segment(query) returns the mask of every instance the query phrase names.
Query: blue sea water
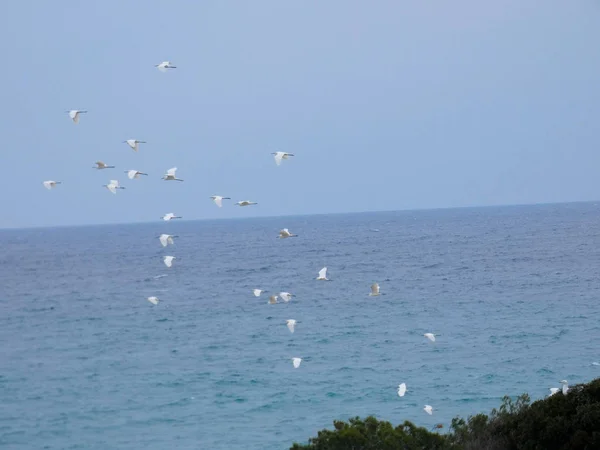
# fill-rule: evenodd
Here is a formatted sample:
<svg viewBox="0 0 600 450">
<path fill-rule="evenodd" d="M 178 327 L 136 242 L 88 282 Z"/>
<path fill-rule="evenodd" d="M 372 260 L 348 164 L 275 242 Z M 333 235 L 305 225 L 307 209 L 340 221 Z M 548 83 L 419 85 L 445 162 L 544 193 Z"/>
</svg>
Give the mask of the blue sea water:
<svg viewBox="0 0 600 450">
<path fill-rule="evenodd" d="M 502 396 L 528 392 L 535 399 L 544 397 L 565 378 L 573 385 L 600 376 L 598 344 L 600 284 L 600 208 L 594 203 L 204 221 L 0 231 L 0 401 L 0 447 L 8 449 L 288 449 L 294 441 L 303 442 L 336 419 L 373 414 L 396 424 L 407 419 L 428 427 L 499 406 Z M 254 298 L 252 288 L 293 292 L 292 302 L 269 305 L 267 294 Z M 162 232 L 176 234 L 175 245 L 162 249 L 157 238 Z M 301 236 L 284 240 L 274 238 L 284 226 Z M 317 271 L 327 265 L 331 282 L 315 281 Z M 382 297 L 368 297 L 371 283 L 380 282 Z M 400 399 L 395 392 L 399 383 L 407 383 L 407 395 Z M 176 255 L 172 269 L 164 267 L 162 256 Z M 294 335 L 287 330 L 286 318 L 298 320 Z M 440 334 L 435 344 L 422 337 L 425 331 Z M 291 357 L 303 357 L 301 368 L 293 369 Z M 153 294 L 162 300 L 155 307 L 145 299 Z M 434 407 L 433 417 L 422 411 L 426 403 Z"/>
</svg>

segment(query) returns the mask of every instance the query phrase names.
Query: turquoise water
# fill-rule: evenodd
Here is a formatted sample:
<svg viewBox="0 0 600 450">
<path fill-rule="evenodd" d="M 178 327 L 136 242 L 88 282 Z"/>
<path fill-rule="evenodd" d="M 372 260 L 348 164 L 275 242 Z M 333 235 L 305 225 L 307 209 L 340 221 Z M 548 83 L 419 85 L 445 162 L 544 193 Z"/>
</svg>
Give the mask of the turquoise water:
<svg viewBox="0 0 600 450">
<path fill-rule="evenodd" d="M 371 414 L 397 423 L 406 419 L 427 427 L 498 406 L 503 395 L 527 392 L 534 398 L 542 398 L 565 377 L 572 385 L 600 376 L 600 352 L 594 338 L 599 335 L 600 259 L 600 208 L 594 204 L 553 205 L 190 222 L 178 221 L 133 225 L 0 231 L 0 334 L 2 345 L 0 364 L 0 447 L 10 449 L 287 449 L 295 441 L 305 441 L 334 420 Z M 292 302 L 268 305 L 266 295 L 255 299 L 251 288 L 293 292 Z M 178 235 L 173 246 L 162 249 L 157 238 L 163 232 Z M 274 238 L 284 226 L 301 236 L 284 240 Z M 369 298 L 369 285 L 377 280 L 384 296 Z M 327 265 L 331 282 L 315 281 L 319 269 Z M 177 256 L 170 270 L 161 262 L 163 254 Z M 400 399 L 395 392 L 399 383 L 407 383 L 407 395 Z M 297 319 L 296 333 L 290 334 L 284 321 Z M 440 334 L 435 344 L 422 337 L 425 331 Z M 293 369 L 291 357 L 303 357 L 301 368 Z M 153 294 L 162 300 L 156 307 L 145 299 Z M 422 411 L 425 404 L 434 406 L 433 417 Z"/>
</svg>

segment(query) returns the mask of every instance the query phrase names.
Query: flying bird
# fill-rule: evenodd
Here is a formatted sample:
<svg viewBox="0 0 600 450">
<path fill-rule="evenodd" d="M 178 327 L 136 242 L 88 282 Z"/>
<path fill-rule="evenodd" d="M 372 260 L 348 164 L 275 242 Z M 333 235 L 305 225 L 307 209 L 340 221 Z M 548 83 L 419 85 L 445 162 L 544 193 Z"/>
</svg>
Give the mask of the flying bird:
<svg viewBox="0 0 600 450">
<path fill-rule="evenodd" d="M 268 303 L 270 304 L 274 304 L 278 303 L 277 298 L 278 300 L 278 295 L 270 295 Z"/>
<path fill-rule="evenodd" d="M 275 163 L 279 166 L 281 163 L 283 158 L 287 160 L 289 156 L 294 156 L 294 154 L 283 152 L 277 151 L 279 152 L 273 152 Z"/>
<path fill-rule="evenodd" d="M 424 410 L 427 414 L 432 415 L 433 411 L 433 410 L 432 406 L 428 405 L 425 405 L 424 408 Z"/>
<path fill-rule="evenodd" d="M 177 67 L 173 65 L 168 61 L 164 61 L 159 64 L 155 65 L 155 67 L 157 67 L 159 71 L 163 72 L 167 72 L 167 69 L 173 69 Z"/>
<path fill-rule="evenodd" d="M 294 333 L 295 330 L 296 320 L 292 319 L 288 319 L 286 322 L 288 328 L 291 333 Z"/>
<path fill-rule="evenodd" d="M 435 342 L 436 340 L 436 335 L 432 333 L 424 333 L 424 337 L 428 338 L 431 342 Z"/>
<path fill-rule="evenodd" d="M 225 197 L 216 195 L 210 197 L 219 208 L 222 207 L 222 200 L 225 199 L 232 199 L 229 197 Z"/>
<path fill-rule="evenodd" d="M 159 303 L 159 299 L 155 296 L 152 296 L 147 298 L 148 301 L 153 304 L 156 305 Z"/>
<path fill-rule="evenodd" d="M 281 297 L 286 303 L 290 301 L 292 296 L 292 294 L 288 292 L 281 292 L 279 293 L 279 297 Z"/>
<path fill-rule="evenodd" d="M 135 170 L 129 170 L 124 172 L 127 173 L 128 178 L 131 179 L 139 179 L 140 174 L 141 175 L 143 175 L 147 176 L 147 173 L 145 173 Z"/>
<path fill-rule="evenodd" d="M 111 193 L 116 194 L 118 188 L 119 189 L 125 189 L 125 187 L 121 187 L 118 180 L 110 180 L 109 184 L 103 186 L 107 188 Z"/>
<path fill-rule="evenodd" d="M 134 151 L 138 152 L 140 143 L 146 143 L 146 141 L 144 141 L 133 139 L 129 139 L 124 141 L 123 142 L 123 143 L 127 143 Z"/>
<path fill-rule="evenodd" d="M 283 228 L 285 229 L 280 230 L 278 238 L 283 239 L 291 237 L 297 237 L 298 235 L 290 233 L 288 229 L 287 228 Z"/>
<path fill-rule="evenodd" d="M 176 258 L 173 256 L 164 256 L 163 261 L 166 266 L 170 268 L 171 266 L 172 268 L 172 261 Z"/>
<path fill-rule="evenodd" d="M 302 358 L 297 357 L 293 357 L 295 358 L 292 358 L 293 366 L 295 368 L 299 368 L 300 365 L 302 361 Z"/>
<path fill-rule="evenodd" d="M 177 166 L 172 168 L 167 171 L 167 173 L 161 178 L 167 181 L 185 181 L 182 179 L 180 179 L 176 177 Z"/>
<path fill-rule="evenodd" d="M 253 289 L 253 293 L 255 297 L 259 297 L 260 296 L 262 292 L 264 292 L 263 290 L 259 289 Z"/>
<path fill-rule="evenodd" d="M 560 382 L 562 386 L 562 394 L 566 396 L 569 390 L 568 382 L 565 380 L 561 380 Z"/>
<path fill-rule="evenodd" d="M 369 296 L 379 296 L 380 294 L 380 287 L 378 283 L 375 283 L 371 285 L 371 291 L 369 294 Z"/>
<path fill-rule="evenodd" d="M 59 184 L 61 184 L 61 182 L 60 181 L 46 180 L 48 181 L 44 181 L 43 184 L 46 189 L 50 190 L 54 188 Z"/>
<path fill-rule="evenodd" d="M 401 383 L 398 387 L 398 395 L 399 397 L 403 397 L 405 395 L 406 391 L 406 385 L 405 383 Z"/>
<path fill-rule="evenodd" d="M 320 280 L 329 281 L 329 280 L 327 277 L 327 267 L 323 267 L 318 273 L 316 280 Z"/>
<path fill-rule="evenodd" d="M 169 221 L 173 219 L 179 219 L 183 217 L 179 216 L 176 216 L 172 213 L 167 213 L 161 218 L 165 221 Z"/>
<path fill-rule="evenodd" d="M 236 203 L 236 205 L 241 206 L 246 206 L 255 205 L 258 203 L 245 200 L 246 201 L 240 201 Z"/>
<path fill-rule="evenodd" d="M 173 245 L 174 243 L 173 237 L 177 237 L 172 235 L 166 234 L 162 234 L 159 236 L 159 240 L 162 246 L 165 247 L 169 244 Z"/>
<path fill-rule="evenodd" d="M 70 111 L 66 111 L 69 115 L 69 116 L 75 124 L 78 124 L 79 122 L 80 113 L 81 114 L 89 112 L 85 110 L 68 110 Z"/>
<path fill-rule="evenodd" d="M 105 163 L 101 161 L 99 161 L 95 162 L 96 166 L 92 168 L 94 168 L 99 170 L 111 168 L 115 168 L 115 166 L 109 166 L 105 164 Z"/>
</svg>

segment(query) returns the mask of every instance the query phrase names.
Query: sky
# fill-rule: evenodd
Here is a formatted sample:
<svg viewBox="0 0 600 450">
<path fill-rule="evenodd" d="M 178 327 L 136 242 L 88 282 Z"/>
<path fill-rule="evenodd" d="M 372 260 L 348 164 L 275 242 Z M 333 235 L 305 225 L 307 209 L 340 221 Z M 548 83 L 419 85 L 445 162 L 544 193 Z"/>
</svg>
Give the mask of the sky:
<svg viewBox="0 0 600 450">
<path fill-rule="evenodd" d="M 476 0 L 301 0 L 115 1 L 90 2 L 18 0 L 0 6 L 0 42 L 5 68 L 0 73 L 1 195 L 0 228 L 156 221 L 168 211 L 189 219 L 204 219 L 596 200 L 600 198 L 600 3 L 590 0 L 506 0 L 491 2 Z M 116 177 L 126 189 L 114 195 L 101 186 Z M 271 152 L 288 151 L 296 156 L 276 167 Z M 183 183 L 160 180 L 167 169 L 176 166 Z M 137 154 L 121 141 L 130 138 L 148 141 Z M 210 199 L 211 194 L 233 197 L 219 210 Z M 75 126 L 65 110 L 88 109 Z M 178 68 L 162 74 L 154 66 L 166 59 Z M 133 168 L 150 176 L 130 181 L 123 171 Z M 91 169 L 97 159 L 118 168 L 100 171 Z M 63 182 L 51 192 L 43 188 L 44 179 Z M 233 206 L 239 199 L 259 202 L 250 208 Z"/>
</svg>

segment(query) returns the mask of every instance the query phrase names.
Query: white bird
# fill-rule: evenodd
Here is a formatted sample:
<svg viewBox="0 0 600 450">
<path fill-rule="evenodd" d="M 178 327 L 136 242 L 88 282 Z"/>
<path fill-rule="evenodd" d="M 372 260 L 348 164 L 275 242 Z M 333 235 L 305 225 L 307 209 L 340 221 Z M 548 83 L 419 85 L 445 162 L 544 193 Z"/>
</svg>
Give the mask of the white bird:
<svg viewBox="0 0 600 450">
<path fill-rule="evenodd" d="M 292 319 L 288 319 L 286 322 L 287 326 L 291 333 L 294 333 L 295 330 L 296 320 Z"/>
<path fill-rule="evenodd" d="M 327 267 L 323 267 L 318 273 L 316 280 L 320 280 L 329 281 L 329 280 L 327 277 Z"/>
<path fill-rule="evenodd" d="M 61 184 L 61 182 L 59 181 L 48 180 L 43 182 L 44 187 L 49 190 L 56 187 L 56 185 Z"/>
<path fill-rule="evenodd" d="M 263 291 L 264 290 L 258 289 L 253 289 L 253 293 L 255 297 L 259 297 Z"/>
<path fill-rule="evenodd" d="M 292 360 L 294 368 L 299 368 L 300 365 L 302 361 L 302 358 L 296 357 L 295 356 Z"/>
<path fill-rule="evenodd" d="M 240 201 L 236 203 L 236 205 L 241 206 L 246 206 L 255 205 L 258 203 L 245 200 L 246 201 Z"/>
<path fill-rule="evenodd" d="M 173 237 L 177 237 L 172 235 L 166 234 L 162 234 L 159 236 L 159 240 L 163 247 L 165 247 L 169 244 L 173 245 L 174 243 Z"/>
<path fill-rule="evenodd" d="M 164 61 L 159 64 L 155 65 L 161 72 L 166 72 L 168 68 L 169 69 L 173 69 L 177 67 L 173 65 L 168 61 Z"/>
<path fill-rule="evenodd" d="M 163 260 L 165 265 L 170 268 L 171 266 L 172 268 L 172 261 L 176 258 L 173 256 L 164 256 Z"/>
<path fill-rule="evenodd" d="M 430 341 L 435 342 L 436 338 L 434 334 L 432 333 L 425 333 L 424 336 L 425 337 L 429 339 Z"/>
<path fill-rule="evenodd" d="M 280 230 L 278 238 L 283 239 L 291 237 L 297 237 L 298 235 L 290 233 L 288 229 L 287 228 L 283 228 L 285 229 Z"/>
<path fill-rule="evenodd" d="M 274 152 L 271 154 L 275 156 L 274 157 L 275 161 L 278 166 L 281 164 L 283 158 L 287 160 L 289 156 L 294 156 L 294 154 L 278 151 L 279 152 Z"/>
<path fill-rule="evenodd" d="M 216 195 L 210 197 L 218 207 L 222 207 L 222 200 L 225 199 L 232 199 L 229 197 L 225 197 Z"/>
<path fill-rule="evenodd" d="M 161 218 L 165 221 L 169 221 L 173 219 L 179 219 L 183 217 L 179 216 L 176 216 L 172 213 L 167 213 Z"/>
<path fill-rule="evenodd" d="M 380 294 L 380 288 L 378 283 L 375 283 L 371 285 L 371 291 L 369 294 L 369 296 L 379 296 Z"/>
<path fill-rule="evenodd" d="M 405 395 L 406 391 L 406 385 L 405 383 L 401 383 L 398 387 L 398 395 L 399 397 L 403 397 Z"/>
<path fill-rule="evenodd" d="M 284 302 L 288 302 L 291 300 L 292 294 L 288 292 L 280 292 L 279 295 L 284 301 Z"/>
<path fill-rule="evenodd" d="M 134 151 L 138 152 L 140 143 L 146 143 L 148 142 L 134 139 L 129 139 L 124 141 L 123 142 L 123 143 L 127 143 Z"/>
<path fill-rule="evenodd" d="M 277 302 L 278 296 L 279 295 L 270 295 L 268 303 L 271 304 L 275 304 L 279 302 Z"/>
<path fill-rule="evenodd" d="M 177 167 L 172 167 L 174 168 L 169 169 L 165 175 L 161 178 L 167 181 L 184 181 L 184 180 L 177 178 L 176 175 Z"/>
<path fill-rule="evenodd" d="M 552 392 L 548 395 L 551 396 L 557 393 L 560 389 L 558 388 L 549 388 L 550 392 Z"/>
<path fill-rule="evenodd" d="M 69 116 L 75 124 L 78 124 L 79 122 L 80 113 L 81 114 L 89 112 L 85 110 L 70 110 L 68 111 Z"/>
<path fill-rule="evenodd" d="M 145 173 L 135 170 L 129 170 L 124 172 L 127 173 L 128 178 L 131 179 L 139 179 L 140 174 L 141 175 L 143 175 L 147 176 L 147 173 Z"/>
<path fill-rule="evenodd" d="M 156 305 L 159 303 L 159 299 L 155 296 L 148 297 L 148 301 L 153 304 Z"/>
<path fill-rule="evenodd" d="M 428 405 L 425 405 L 424 407 L 424 411 L 430 415 L 432 415 L 433 410 L 432 406 Z"/>
<path fill-rule="evenodd" d="M 109 166 L 105 164 L 105 163 L 101 161 L 97 161 L 96 163 L 95 161 L 96 167 L 94 167 L 94 168 L 99 170 L 111 168 L 115 168 L 115 166 Z"/>
<path fill-rule="evenodd" d="M 565 380 L 561 380 L 560 382 L 562 386 L 562 391 L 563 395 L 567 395 L 567 394 L 569 390 L 568 382 Z"/>
<path fill-rule="evenodd" d="M 105 185 L 102 185 L 105 187 L 111 192 L 116 195 L 117 189 L 125 189 L 125 187 L 121 187 L 118 180 L 110 180 L 109 184 Z"/>
</svg>

